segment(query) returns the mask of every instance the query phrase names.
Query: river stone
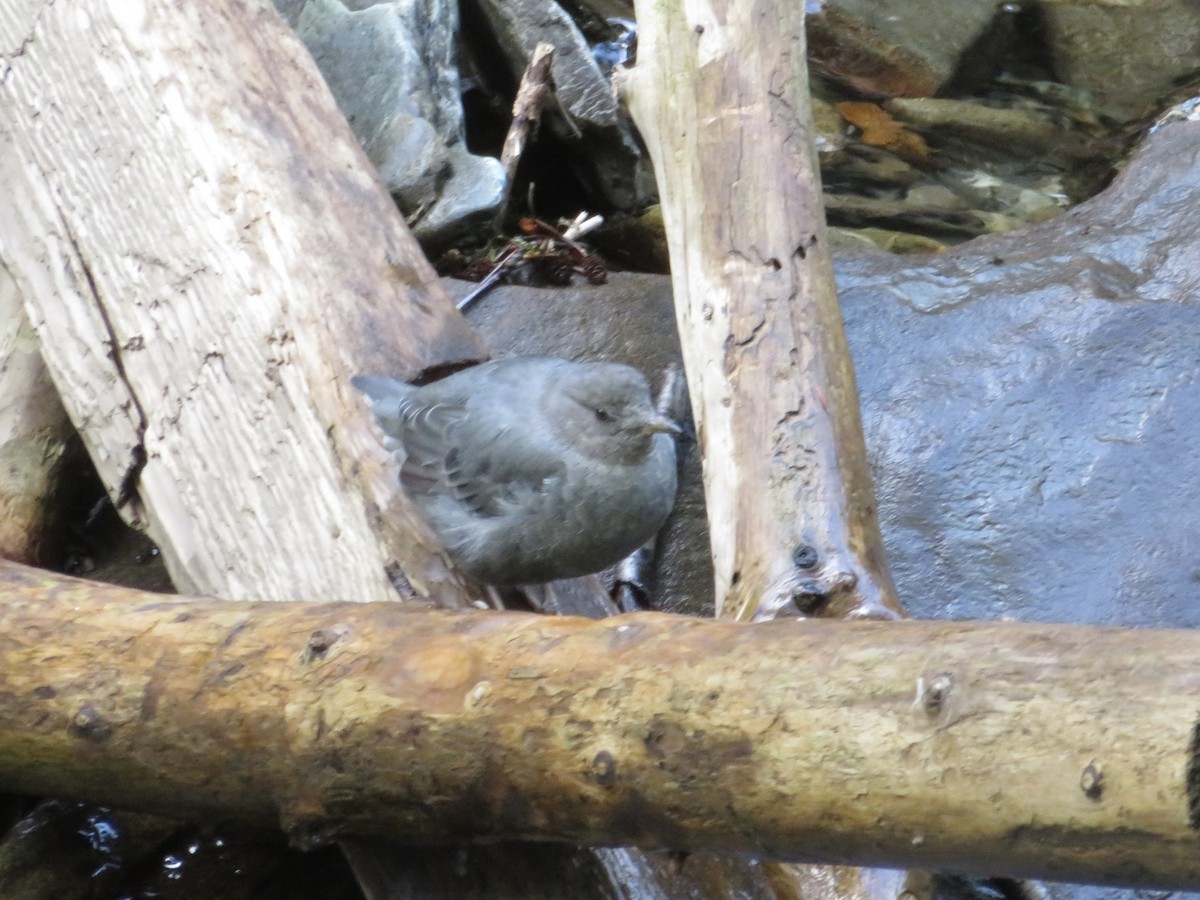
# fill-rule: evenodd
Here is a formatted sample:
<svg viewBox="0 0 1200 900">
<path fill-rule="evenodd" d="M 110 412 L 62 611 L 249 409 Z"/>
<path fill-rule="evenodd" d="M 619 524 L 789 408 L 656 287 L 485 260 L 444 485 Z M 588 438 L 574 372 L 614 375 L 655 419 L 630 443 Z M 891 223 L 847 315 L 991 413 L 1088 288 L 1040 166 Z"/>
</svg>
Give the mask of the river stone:
<svg viewBox="0 0 1200 900">
<path fill-rule="evenodd" d="M 473 155 L 466 151 L 459 81 L 453 53 L 458 7 L 447 0 L 417 0 L 411 3 L 355 3 L 353 10 L 338 0 L 276 0 L 278 8 L 304 41 L 354 133 L 400 207 L 416 237 L 428 245 L 441 245 L 490 217 L 503 197 L 504 175 L 498 160 Z"/>
<path fill-rule="evenodd" d="M 928 0 L 890 0 L 885 4 L 874 0 L 806 0 L 808 15 L 806 26 L 810 62 L 821 70 L 869 95 L 917 97 L 935 94 L 952 76 L 963 53 L 984 35 L 999 6 L 994 0 L 953 0 L 947 3 Z"/>
<path fill-rule="evenodd" d="M 994 618 L 1134 625 L 1193 626 L 1200 622 L 1200 605 L 1194 602 L 1200 577 L 1200 524 L 1189 516 L 1200 497 L 1200 456 L 1193 450 L 1200 436 L 1200 247 L 1189 224 L 1200 211 L 1200 187 L 1195 182 L 1200 124 L 1180 121 L 1154 133 L 1112 188 L 1049 224 L 980 240 L 921 262 L 870 256 L 839 268 L 840 295 L 863 396 L 880 509 L 890 558 L 904 600 L 916 616 Z"/>
<path fill-rule="evenodd" d="M 1193 0 L 1154 0 L 1132 3 L 1098 3 L 1093 0 L 1057 0 L 1040 5 L 1055 73 L 1062 82 L 1091 91 L 1101 111 L 1121 122 L 1150 112 L 1163 97 L 1195 80 L 1198 65 L 1197 36 L 1200 32 L 1200 6 Z"/>
</svg>

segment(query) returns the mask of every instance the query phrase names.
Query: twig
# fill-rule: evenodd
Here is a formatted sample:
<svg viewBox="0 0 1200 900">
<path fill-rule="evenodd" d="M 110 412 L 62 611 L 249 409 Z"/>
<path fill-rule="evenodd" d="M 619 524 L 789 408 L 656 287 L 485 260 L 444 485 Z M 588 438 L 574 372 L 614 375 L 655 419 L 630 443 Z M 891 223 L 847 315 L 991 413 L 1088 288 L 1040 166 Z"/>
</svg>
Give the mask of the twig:
<svg viewBox="0 0 1200 900">
<path fill-rule="evenodd" d="M 524 73 L 513 104 L 513 118 L 502 149 L 501 160 L 506 176 L 505 194 L 492 223 L 498 227 L 507 213 L 512 186 L 517 168 L 531 130 L 538 124 L 546 95 L 554 85 L 551 72 L 554 50 L 552 45 L 540 42 L 535 48 L 528 65 Z"/>
<path fill-rule="evenodd" d="M 496 284 L 506 272 L 510 263 L 518 253 L 518 247 L 510 246 L 497 260 L 491 271 L 478 283 L 477 287 L 458 301 L 456 305 L 459 311 L 463 311 Z"/>
</svg>

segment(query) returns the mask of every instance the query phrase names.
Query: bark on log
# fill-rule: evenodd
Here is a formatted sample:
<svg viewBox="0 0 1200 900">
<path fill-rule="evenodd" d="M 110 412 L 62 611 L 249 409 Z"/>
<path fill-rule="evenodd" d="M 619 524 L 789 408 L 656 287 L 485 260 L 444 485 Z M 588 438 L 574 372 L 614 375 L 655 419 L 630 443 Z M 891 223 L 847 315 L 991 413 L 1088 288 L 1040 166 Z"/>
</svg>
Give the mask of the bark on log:
<svg viewBox="0 0 1200 900">
<path fill-rule="evenodd" d="M 812 861 L 936 868 L 1166 888 L 1200 888 L 1200 767 L 1197 743 L 1200 632 L 1002 623 L 776 621 L 754 625 L 643 613 L 596 621 L 513 613 L 437 612 L 400 604 L 274 603 L 180 600 L 81 582 L 6 563 L 0 569 L 0 787 L 178 813 L 203 812 L 282 822 L 296 841 L 315 844 L 343 834 L 383 834 L 419 843 L 509 837 L 713 850 Z"/>
<path fill-rule="evenodd" d="M 306 50 L 266 0 L 166 4 L 116 0 L 0 0 L 0 143 L 0 195 L 7 199 L 0 225 L 0 250 L 40 338 L 47 365 L 103 479 L 130 519 L 148 525 L 179 589 L 254 599 L 330 595 L 367 600 L 395 596 L 385 570 L 396 559 L 418 593 L 453 602 L 463 593 L 420 517 L 396 493 L 394 465 L 383 452 L 348 376 L 364 370 L 411 376 L 427 365 L 479 357 L 483 346 L 456 312 L 339 112 Z"/>
<path fill-rule="evenodd" d="M 729 0 L 694 5 L 672 0 L 638 1 L 639 59 L 623 85 L 628 105 L 653 157 L 666 225 L 681 342 L 702 447 L 718 610 L 737 619 L 765 618 L 798 605 L 803 613 L 822 603 L 831 614 L 899 614 L 884 558 L 864 445 L 853 368 L 845 340 L 826 243 L 806 70 L 803 4 L 782 0 L 749 4 Z"/>
</svg>

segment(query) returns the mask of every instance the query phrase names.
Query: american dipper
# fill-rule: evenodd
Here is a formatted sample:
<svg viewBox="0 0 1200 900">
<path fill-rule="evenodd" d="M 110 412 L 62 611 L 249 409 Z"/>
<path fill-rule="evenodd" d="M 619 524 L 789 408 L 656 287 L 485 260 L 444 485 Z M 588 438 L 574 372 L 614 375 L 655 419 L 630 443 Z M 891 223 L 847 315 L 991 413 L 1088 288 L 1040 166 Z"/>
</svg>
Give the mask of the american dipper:
<svg viewBox="0 0 1200 900">
<path fill-rule="evenodd" d="M 676 476 L 674 435 L 679 427 L 655 411 L 644 376 L 633 368 L 615 363 L 578 363 L 550 357 L 513 357 L 487 362 L 418 388 L 384 376 L 356 376 L 351 383 L 366 395 L 389 448 L 398 458 L 402 488 L 422 507 L 445 548 L 462 569 L 481 582 L 496 585 L 537 583 L 596 572 L 624 558 L 659 530 L 675 502 Z"/>
</svg>

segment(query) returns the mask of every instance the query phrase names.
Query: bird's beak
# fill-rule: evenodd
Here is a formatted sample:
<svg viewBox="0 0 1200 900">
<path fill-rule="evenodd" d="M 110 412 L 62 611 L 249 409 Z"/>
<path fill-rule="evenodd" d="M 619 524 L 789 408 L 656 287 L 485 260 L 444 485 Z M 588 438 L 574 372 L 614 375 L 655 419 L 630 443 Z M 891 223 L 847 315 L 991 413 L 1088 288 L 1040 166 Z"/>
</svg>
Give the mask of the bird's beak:
<svg viewBox="0 0 1200 900">
<path fill-rule="evenodd" d="M 669 434 L 676 437 L 680 435 L 682 430 L 678 424 L 663 416 L 656 416 L 647 421 L 643 426 L 643 432 L 648 434 L 661 433 Z"/>
</svg>

